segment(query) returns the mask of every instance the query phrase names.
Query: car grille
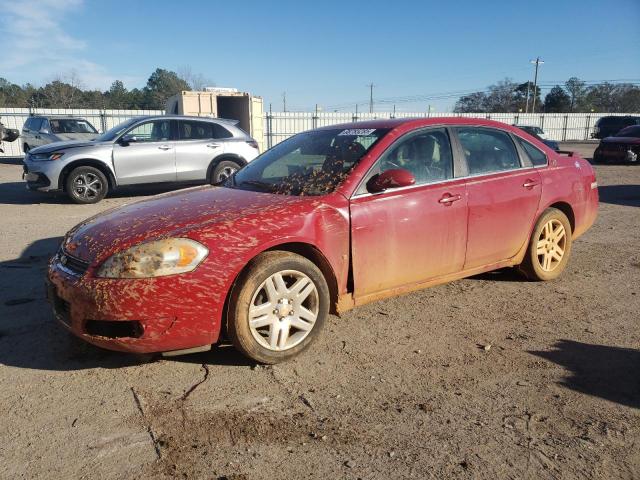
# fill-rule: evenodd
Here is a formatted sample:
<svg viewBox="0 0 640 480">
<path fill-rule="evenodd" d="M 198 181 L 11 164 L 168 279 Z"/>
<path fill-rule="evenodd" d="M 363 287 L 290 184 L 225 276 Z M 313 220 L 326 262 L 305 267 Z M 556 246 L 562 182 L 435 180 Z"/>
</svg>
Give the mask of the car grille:
<svg viewBox="0 0 640 480">
<path fill-rule="evenodd" d="M 72 273 L 78 275 L 83 275 L 88 269 L 89 263 L 71 255 L 63 249 L 61 249 L 58 255 L 58 261 L 64 268 L 68 270 Z"/>
</svg>

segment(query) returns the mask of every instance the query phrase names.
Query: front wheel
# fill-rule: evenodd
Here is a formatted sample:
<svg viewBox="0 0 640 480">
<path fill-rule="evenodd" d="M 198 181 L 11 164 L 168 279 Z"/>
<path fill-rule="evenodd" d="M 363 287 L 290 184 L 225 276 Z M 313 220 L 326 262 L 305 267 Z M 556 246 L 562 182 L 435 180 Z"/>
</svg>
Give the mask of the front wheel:
<svg viewBox="0 0 640 480">
<path fill-rule="evenodd" d="M 529 280 L 540 281 L 552 280 L 560 276 L 567 264 L 570 255 L 572 244 L 572 234 L 571 225 L 566 215 L 561 211 L 555 208 L 548 208 L 538 220 L 532 234 L 526 255 L 519 269 Z"/>
<path fill-rule="evenodd" d="M 103 199 L 107 193 L 108 189 L 108 181 L 104 174 L 99 170 L 93 167 L 85 166 L 74 168 L 68 176 L 65 183 L 66 193 L 73 202 L 79 204 L 91 204 L 96 203 Z"/>
<path fill-rule="evenodd" d="M 234 346 L 245 355 L 260 363 L 273 364 L 287 360 L 299 354 L 309 346 L 321 330 L 328 315 L 330 298 L 327 283 L 322 273 L 316 265 L 302 256 L 288 252 L 271 251 L 262 253 L 252 261 L 234 289 L 229 306 L 227 322 L 227 332 Z"/>
</svg>

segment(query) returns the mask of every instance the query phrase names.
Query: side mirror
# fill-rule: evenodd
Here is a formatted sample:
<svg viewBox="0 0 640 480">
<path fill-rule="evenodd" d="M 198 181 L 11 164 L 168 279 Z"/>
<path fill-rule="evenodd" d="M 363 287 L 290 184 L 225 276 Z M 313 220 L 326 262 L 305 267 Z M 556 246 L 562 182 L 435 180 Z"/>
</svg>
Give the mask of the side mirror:
<svg viewBox="0 0 640 480">
<path fill-rule="evenodd" d="M 126 146 L 130 144 L 130 143 L 134 143 L 138 141 L 137 137 L 134 135 L 128 134 L 126 134 L 121 137 L 120 136 L 119 142 L 122 146 Z"/>
<path fill-rule="evenodd" d="M 389 189 L 410 186 L 415 184 L 415 178 L 412 173 L 405 169 L 397 168 L 399 169 L 390 169 L 385 171 L 380 174 L 374 175 L 367 183 L 367 190 L 371 193 L 378 193 Z"/>
</svg>

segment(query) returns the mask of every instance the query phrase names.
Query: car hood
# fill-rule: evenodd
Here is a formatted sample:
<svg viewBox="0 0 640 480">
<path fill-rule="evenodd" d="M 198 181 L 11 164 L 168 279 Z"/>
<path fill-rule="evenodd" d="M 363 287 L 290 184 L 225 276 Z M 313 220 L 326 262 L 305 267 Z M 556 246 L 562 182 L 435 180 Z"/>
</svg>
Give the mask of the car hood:
<svg viewBox="0 0 640 480">
<path fill-rule="evenodd" d="M 99 135 L 96 133 L 57 133 L 53 135 L 61 141 L 75 141 L 73 140 L 82 141 L 87 141 L 93 139 Z"/>
<path fill-rule="evenodd" d="M 73 228 L 67 235 L 64 242 L 65 250 L 72 255 L 90 263 L 99 263 L 114 253 L 143 242 L 164 238 L 187 236 L 199 240 L 216 237 L 210 233 L 222 223 L 227 230 L 231 225 L 235 235 L 240 236 L 261 225 L 266 217 L 283 219 L 290 215 L 295 204 L 305 204 L 307 208 L 295 209 L 299 215 L 321 203 L 314 197 L 297 197 L 255 192 L 221 187 L 203 186 L 160 195 L 112 209 L 92 217 Z M 235 224 L 241 219 L 245 220 L 241 228 Z"/>
<path fill-rule="evenodd" d="M 70 149 L 74 148 L 87 147 L 93 147 L 97 145 L 107 145 L 112 142 L 99 142 L 83 140 L 72 140 L 70 141 L 62 141 L 50 143 L 42 146 L 31 149 L 29 153 L 39 154 L 48 153 L 56 151 L 61 151 Z"/>
<path fill-rule="evenodd" d="M 613 136 L 611 137 L 607 137 L 603 139 L 602 138 L 602 143 L 611 143 L 624 144 L 635 145 L 640 144 L 640 138 L 638 137 L 617 137 Z"/>
</svg>

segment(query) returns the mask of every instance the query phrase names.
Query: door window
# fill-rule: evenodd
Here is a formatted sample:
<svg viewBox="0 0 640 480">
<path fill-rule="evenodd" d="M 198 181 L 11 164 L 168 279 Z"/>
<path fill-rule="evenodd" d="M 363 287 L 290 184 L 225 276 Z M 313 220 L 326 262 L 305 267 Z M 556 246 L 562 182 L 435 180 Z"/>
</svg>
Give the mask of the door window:
<svg viewBox="0 0 640 480">
<path fill-rule="evenodd" d="M 417 185 L 431 183 L 453 178 L 453 157 L 449 137 L 445 129 L 430 129 L 411 134 L 401 139 L 384 154 L 369 174 L 367 180 L 373 176 L 387 170 L 401 168 L 409 171 L 414 175 Z M 366 185 L 363 185 L 357 193 L 366 193 Z"/>
<path fill-rule="evenodd" d="M 459 139 L 464 153 L 470 175 L 474 175 L 516 169 L 521 167 L 521 163 L 514 144 L 509 135 L 503 132 L 497 130 L 486 128 L 458 128 L 457 130 Z"/>
<path fill-rule="evenodd" d="M 141 124 L 128 131 L 126 135 L 136 136 L 136 142 L 157 142 L 170 140 L 171 136 L 170 131 L 170 122 L 167 120 L 159 120 Z"/>
<path fill-rule="evenodd" d="M 215 138 L 214 136 L 213 123 L 209 122 L 189 121 L 179 121 L 179 140 L 186 140 L 209 139 Z"/>
</svg>

